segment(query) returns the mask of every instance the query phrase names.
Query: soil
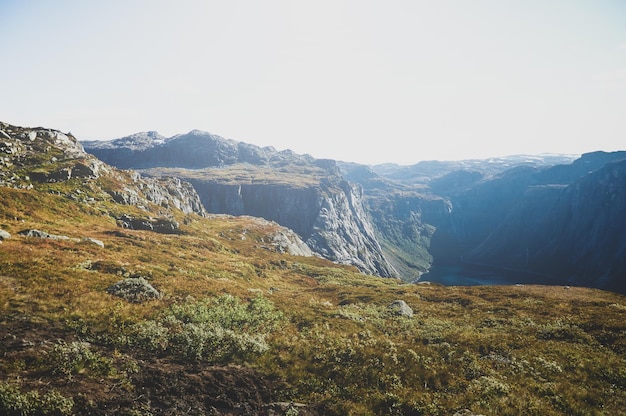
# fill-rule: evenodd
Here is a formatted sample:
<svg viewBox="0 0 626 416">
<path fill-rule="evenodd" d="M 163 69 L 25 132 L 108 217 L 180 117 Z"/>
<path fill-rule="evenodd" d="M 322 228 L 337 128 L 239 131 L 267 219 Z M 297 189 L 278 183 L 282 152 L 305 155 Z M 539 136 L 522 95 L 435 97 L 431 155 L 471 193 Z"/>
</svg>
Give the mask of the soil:
<svg viewBox="0 0 626 416">
<path fill-rule="evenodd" d="M 179 363 L 166 359 L 133 357 L 136 371 L 130 372 L 127 377 L 96 377 L 86 374 L 74 374 L 71 378 L 51 372 L 41 361 L 56 342 L 63 340 L 68 343 L 77 340 L 75 336 L 53 328 L 25 322 L 13 321 L 9 324 L 0 321 L 0 382 L 9 382 L 17 384 L 22 392 L 37 391 L 42 395 L 53 389 L 74 400 L 73 414 L 77 416 L 142 415 L 164 416 L 183 415 L 282 415 L 295 413 L 302 416 L 315 416 L 323 413 L 320 407 L 302 404 L 286 402 L 282 393 L 288 389 L 288 385 L 282 381 L 265 376 L 250 368 L 232 365 L 221 366 Z M 106 347 L 92 345 L 92 350 L 96 350 L 109 357 L 115 355 L 114 351 L 106 351 Z M 16 374 L 15 363 L 20 363 L 19 378 L 11 374 Z"/>
</svg>

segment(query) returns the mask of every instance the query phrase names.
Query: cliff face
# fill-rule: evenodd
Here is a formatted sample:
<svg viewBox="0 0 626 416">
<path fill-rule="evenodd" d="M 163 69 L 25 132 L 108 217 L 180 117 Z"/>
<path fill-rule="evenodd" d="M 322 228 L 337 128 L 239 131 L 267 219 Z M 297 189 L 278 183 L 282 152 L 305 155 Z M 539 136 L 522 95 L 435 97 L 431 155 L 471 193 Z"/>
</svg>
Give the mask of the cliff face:
<svg viewBox="0 0 626 416">
<path fill-rule="evenodd" d="M 350 181 L 359 184 L 363 189 L 363 197 L 368 214 L 372 219 L 375 234 L 380 242 L 385 256 L 403 280 L 408 281 L 416 280 L 431 267 L 433 260 L 430 250 L 430 241 L 435 230 L 433 223 L 449 216 L 448 200 L 434 195 L 429 195 L 416 191 L 414 186 L 404 185 L 384 178 L 368 167 L 360 165 L 347 163 L 340 163 L 341 170 L 344 177 Z"/>
<path fill-rule="evenodd" d="M 395 272 L 382 253 L 382 249 L 375 235 L 368 216 L 363 207 L 363 197 L 361 188 L 346 181 L 337 179 L 326 179 L 315 185 L 303 187 L 286 184 L 240 184 L 224 183 L 215 179 L 211 180 L 194 178 L 186 178 L 195 188 L 201 197 L 203 204 L 209 212 L 260 217 L 274 221 L 296 232 L 314 252 L 337 263 L 357 266 L 362 271 L 384 277 L 394 276 Z"/>
<path fill-rule="evenodd" d="M 552 276 L 559 276 L 572 284 L 587 285 L 625 292 L 626 282 L 623 275 L 626 270 L 626 198 L 626 161 L 606 164 L 603 168 L 584 176 L 568 186 L 539 186 L 528 189 L 521 202 L 508 213 L 507 217 L 484 242 L 469 253 L 467 260 L 542 273 Z"/>
<path fill-rule="evenodd" d="M 559 279 L 565 284 L 576 284 L 626 292 L 626 283 L 623 276 L 626 269 L 626 196 L 626 152 L 605 153 L 598 152 L 585 155 L 570 165 L 560 165 L 546 169 L 518 169 L 482 183 L 451 197 L 453 210 L 448 221 L 439 224 L 432 241 L 432 253 L 441 264 L 475 263 L 540 274 Z"/>
<path fill-rule="evenodd" d="M 203 206 L 211 213 L 255 216 L 274 221 L 295 231 L 315 253 L 338 263 L 352 265 L 367 273 L 387 277 L 395 276 L 395 270 L 386 260 L 364 207 L 362 189 L 342 179 L 334 161 L 315 159 L 288 151 L 279 152 L 270 147 L 263 148 L 226 139 L 198 131 L 165 139 L 148 132 L 109 142 L 83 142 L 91 153 L 116 166 L 138 168 L 154 177 L 175 176 L 191 183 L 200 196 Z"/>
<path fill-rule="evenodd" d="M 318 202 L 321 206 L 315 219 L 311 232 L 306 239 L 307 243 L 316 251 L 329 256 L 333 256 L 336 262 L 347 264 L 353 264 L 363 270 L 375 270 L 378 275 L 389 278 L 397 273 L 386 260 L 362 204 L 362 188 L 341 180 L 337 185 L 337 192 L 328 192 L 334 188 L 327 184 L 322 191 L 329 196 L 318 198 Z"/>
</svg>

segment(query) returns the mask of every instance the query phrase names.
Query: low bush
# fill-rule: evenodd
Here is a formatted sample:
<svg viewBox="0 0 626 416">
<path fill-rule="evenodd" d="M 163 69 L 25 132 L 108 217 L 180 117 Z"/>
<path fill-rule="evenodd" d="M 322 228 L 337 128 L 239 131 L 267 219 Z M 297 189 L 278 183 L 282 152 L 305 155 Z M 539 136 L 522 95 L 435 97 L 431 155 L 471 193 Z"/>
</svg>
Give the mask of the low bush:
<svg viewBox="0 0 626 416">
<path fill-rule="evenodd" d="M 187 360 L 202 360 L 213 363 L 221 363 L 236 359 L 244 359 L 252 355 L 263 353 L 269 348 L 265 338 L 278 326 L 282 319 L 282 313 L 275 310 L 271 302 L 262 297 L 257 297 L 246 304 L 231 295 L 224 295 L 216 298 L 198 301 L 190 300 L 182 304 L 176 304 L 167 309 L 157 320 L 149 320 L 135 325 L 131 328 L 132 336 L 128 338 L 133 345 L 151 352 L 162 353 Z"/>
<path fill-rule="evenodd" d="M 18 386 L 0 381 L 0 414 L 7 416 L 29 416 L 33 415 L 58 416 L 63 416 L 72 414 L 74 403 L 72 399 L 63 396 L 54 389 L 42 395 L 35 391 L 23 393 Z"/>
<path fill-rule="evenodd" d="M 96 352 L 92 351 L 89 344 L 84 342 L 76 342 L 66 343 L 61 341 L 54 346 L 48 355 L 47 360 L 48 364 L 52 369 L 52 373 L 63 375 L 70 379 L 77 374 L 88 372 L 96 376 L 109 376 L 114 370 L 112 360 L 103 356 Z"/>
</svg>

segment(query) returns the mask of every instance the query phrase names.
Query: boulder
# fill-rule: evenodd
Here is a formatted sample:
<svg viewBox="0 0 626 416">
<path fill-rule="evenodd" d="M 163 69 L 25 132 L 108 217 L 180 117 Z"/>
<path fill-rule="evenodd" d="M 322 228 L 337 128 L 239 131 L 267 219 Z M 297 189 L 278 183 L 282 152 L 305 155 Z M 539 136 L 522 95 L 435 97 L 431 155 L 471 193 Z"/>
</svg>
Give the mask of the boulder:
<svg viewBox="0 0 626 416">
<path fill-rule="evenodd" d="M 285 253 L 292 255 L 310 257 L 315 255 L 310 248 L 305 244 L 295 232 L 287 228 L 283 228 L 272 235 L 272 244 L 278 252 Z"/>
<path fill-rule="evenodd" d="M 0 241 L 11 238 L 11 234 L 5 231 L 0 229 Z"/>
<path fill-rule="evenodd" d="M 91 167 L 84 163 L 76 163 L 71 170 L 71 176 L 77 178 L 98 178 L 97 168 L 97 164 L 93 163 Z"/>
<path fill-rule="evenodd" d="M 395 300 L 389 305 L 389 309 L 398 316 L 404 316 L 402 317 L 412 318 L 414 313 L 411 307 L 403 300 Z"/>
<path fill-rule="evenodd" d="M 70 240 L 70 238 L 66 236 L 62 235 L 58 235 L 50 234 L 46 232 L 35 229 L 29 229 L 18 232 L 18 234 L 26 237 L 45 238 L 59 240 Z"/>
<path fill-rule="evenodd" d="M 82 238 L 81 242 L 85 243 L 90 244 L 96 245 L 102 248 L 104 248 L 104 243 L 100 240 L 92 238 L 84 237 L 86 238 Z"/>
<path fill-rule="evenodd" d="M 161 297 L 160 293 L 147 281 L 142 277 L 136 278 L 127 278 L 117 282 L 105 290 L 112 295 L 120 297 L 130 302 L 136 303 L 140 303 L 151 300 L 158 299 Z"/>
<path fill-rule="evenodd" d="M 180 225 L 176 220 L 165 218 L 153 219 L 155 218 L 138 218 L 125 214 L 118 218 L 118 225 L 124 228 L 136 230 L 141 230 L 152 231 L 164 234 L 176 234 L 180 232 Z"/>
</svg>

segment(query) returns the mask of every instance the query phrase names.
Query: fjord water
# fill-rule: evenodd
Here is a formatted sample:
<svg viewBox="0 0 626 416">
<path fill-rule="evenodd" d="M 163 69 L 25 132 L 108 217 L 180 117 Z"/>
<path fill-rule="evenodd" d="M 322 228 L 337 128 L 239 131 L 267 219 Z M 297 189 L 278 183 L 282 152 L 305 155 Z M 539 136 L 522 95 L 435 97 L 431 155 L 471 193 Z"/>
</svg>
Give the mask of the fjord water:
<svg viewBox="0 0 626 416">
<path fill-rule="evenodd" d="M 543 275 L 514 270 L 474 265 L 433 265 L 428 273 L 423 274 L 418 282 L 430 282 L 450 286 L 500 285 L 525 284 L 560 285 L 568 283 L 564 281 Z"/>
</svg>

